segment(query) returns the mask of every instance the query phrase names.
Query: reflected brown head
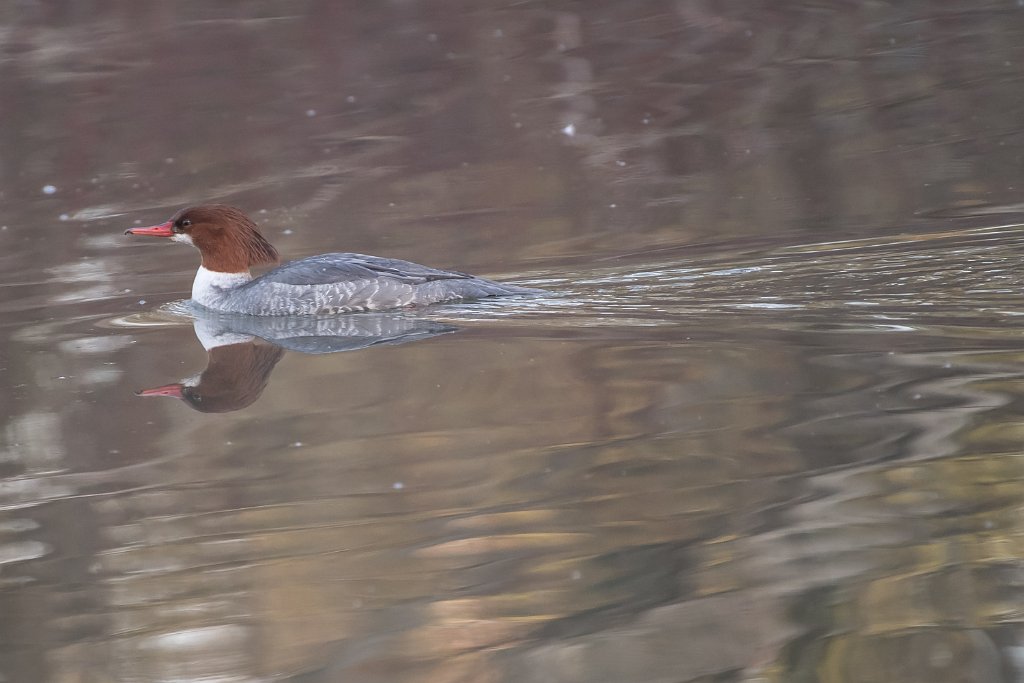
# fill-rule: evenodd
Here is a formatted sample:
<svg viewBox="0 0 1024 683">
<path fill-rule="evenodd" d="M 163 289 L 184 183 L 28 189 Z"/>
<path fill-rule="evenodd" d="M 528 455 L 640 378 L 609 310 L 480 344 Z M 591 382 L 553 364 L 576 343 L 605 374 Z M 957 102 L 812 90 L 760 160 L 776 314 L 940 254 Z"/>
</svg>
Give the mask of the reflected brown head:
<svg viewBox="0 0 1024 683">
<path fill-rule="evenodd" d="M 208 363 L 197 384 L 192 387 L 182 383 L 175 383 L 138 391 L 136 395 L 145 397 L 160 396 L 177 398 L 185 401 L 192 408 L 203 413 L 221 413 L 239 410 L 252 404 L 260 397 L 268 383 L 271 372 L 284 353 L 284 348 L 252 341 L 211 348 L 208 352 Z"/>
<path fill-rule="evenodd" d="M 180 210 L 169 221 L 175 239 L 190 242 L 199 249 L 202 255 L 202 265 L 208 270 L 220 272 L 235 273 L 248 271 L 249 267 L 276 263 L 279 258 L 277 251 L 259 232 L 254 222 L 240 210 L 232 206 L 214 204 L 190 207 Z"/>
</svg>

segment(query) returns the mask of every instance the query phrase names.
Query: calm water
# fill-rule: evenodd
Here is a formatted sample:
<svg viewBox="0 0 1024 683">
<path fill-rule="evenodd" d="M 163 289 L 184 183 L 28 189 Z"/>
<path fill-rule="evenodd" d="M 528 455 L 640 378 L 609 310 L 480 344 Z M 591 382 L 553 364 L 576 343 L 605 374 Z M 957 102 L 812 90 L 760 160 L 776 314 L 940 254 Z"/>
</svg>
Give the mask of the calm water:
<svg viewBox="0 0 1024 683">
<path fill-rule="evenodd" d="M 1024 151 L 1024 7 L 988 0 L 833 3 L 666 0 L 168 3 L 23 1 L 0 10 L 0 682 L 563 682 L 568 683 L 1007 681 L 1024 679 Z M 246 208 L 289 259 L 334 249 L 377 253 L 544 287 L 548 296 L 296 323 L 191 315 L 185 299 L 198 257 L 185 247 L 123 237 L 124 228 L 163 220 L 182 204 L 224 201 Z"/>
</svg>

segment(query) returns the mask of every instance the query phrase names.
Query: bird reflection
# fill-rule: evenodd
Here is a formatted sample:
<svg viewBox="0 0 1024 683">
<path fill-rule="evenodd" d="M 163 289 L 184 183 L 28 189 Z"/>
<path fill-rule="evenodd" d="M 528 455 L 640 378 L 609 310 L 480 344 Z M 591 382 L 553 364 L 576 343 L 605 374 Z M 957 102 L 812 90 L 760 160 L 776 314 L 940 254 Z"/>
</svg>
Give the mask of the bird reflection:
<svg viewBox="0 0 1024 683">
<path fill-rule="evenodd" d="M 272 318 L 216 313 L 197 309 L 190 312 L 196 336 L 208 352 L 207 366 L 201 373 L 177 382 L 138 391 L 138 397 L 163 396 L 181 399 L 195 410 L 207 413 L 219 413 L 240 410 L 255 402 L 267 386 L 271 372 L 286 350 L 310 354 L 322 354 L 357 350 L 380 345 L 397 345 L 456 331 L 453 326 L 396 313 L 363 313 L 325 318 Z"/>
</svg>

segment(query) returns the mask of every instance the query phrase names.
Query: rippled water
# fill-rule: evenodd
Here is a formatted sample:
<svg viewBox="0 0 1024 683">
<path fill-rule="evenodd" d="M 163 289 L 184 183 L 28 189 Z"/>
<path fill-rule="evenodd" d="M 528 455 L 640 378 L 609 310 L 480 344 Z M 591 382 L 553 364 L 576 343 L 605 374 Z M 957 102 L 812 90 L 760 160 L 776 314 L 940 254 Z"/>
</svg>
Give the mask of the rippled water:
<svg viewBox="0 0 1024 683">
<path fill-rule="evenodd" d="M 0 566 L 0 681 L 450 681 L 1011 681 L 1023 675 L 1021 575 L 1024 219 L 1019 213 L 1021 13 L 1014 4 L 908 2 L 837 5 L 664 2 L 457 3 L 289 3 L 153 5 L 22 3 L 0 15 Z M 341 248 L 421 261 L 545 288 L 549 294 L 299 322 L 204 314 L 183 302 L 197 261 L 193 250 L 122 237 L 123 228 L 162 219 L 181 204 L 209 199 L 243 205 L 288 258 Z"/>
</svg>

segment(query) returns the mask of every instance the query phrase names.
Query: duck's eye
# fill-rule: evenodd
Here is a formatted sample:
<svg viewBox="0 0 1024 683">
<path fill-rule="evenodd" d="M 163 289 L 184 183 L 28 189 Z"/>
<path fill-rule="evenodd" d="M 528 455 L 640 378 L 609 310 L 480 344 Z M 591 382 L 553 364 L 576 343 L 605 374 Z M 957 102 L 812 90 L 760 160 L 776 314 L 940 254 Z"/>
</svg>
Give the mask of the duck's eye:
<svg viewBox="0 0 1024 683">
<path fill-rule="evenodd" d="M 192 225 L 192 221 L 189 219 L 185 218 L 180 221 L 180 227 L 184 228 L 189 227 Z"/>
</svg>

